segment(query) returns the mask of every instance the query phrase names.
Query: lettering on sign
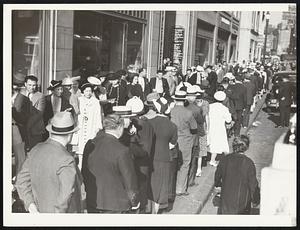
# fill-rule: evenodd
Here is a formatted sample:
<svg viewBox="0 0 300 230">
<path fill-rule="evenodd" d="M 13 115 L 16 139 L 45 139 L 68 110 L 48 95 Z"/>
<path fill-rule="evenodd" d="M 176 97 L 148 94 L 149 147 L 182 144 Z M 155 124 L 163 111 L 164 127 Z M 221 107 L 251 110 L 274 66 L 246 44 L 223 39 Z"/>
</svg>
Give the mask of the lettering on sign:
<svg viewBox="0 0 300 230">
<path fill-rule="evenodd" d="M 175 27 L 174 30 L 174 39 L 173 56 L 173 62 L 175 63 L 182 64 L 183 55 L 184 39 L 184 28 L 180 27 Z"/>
</svg>

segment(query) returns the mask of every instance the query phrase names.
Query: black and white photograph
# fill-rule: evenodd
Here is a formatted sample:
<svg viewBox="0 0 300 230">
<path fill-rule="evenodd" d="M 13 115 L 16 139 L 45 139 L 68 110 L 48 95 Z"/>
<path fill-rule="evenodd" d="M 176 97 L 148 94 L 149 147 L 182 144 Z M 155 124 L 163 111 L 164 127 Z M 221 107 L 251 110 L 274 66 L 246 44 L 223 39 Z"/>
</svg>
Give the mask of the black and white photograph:
<svg viewBox="0 0 300 230">
<path fill-rule="evenodd" d="M 292 3 L 272 4 L 257 3 L 245 4 L 127 4 L 3 4 L 3 11 L 3 112 L 3 186 L 3 217 L 5 226 L 204 226 L 296 226 L 297 208 L 297 156 L 297 46 L 297 5 Z"/>
</svg>

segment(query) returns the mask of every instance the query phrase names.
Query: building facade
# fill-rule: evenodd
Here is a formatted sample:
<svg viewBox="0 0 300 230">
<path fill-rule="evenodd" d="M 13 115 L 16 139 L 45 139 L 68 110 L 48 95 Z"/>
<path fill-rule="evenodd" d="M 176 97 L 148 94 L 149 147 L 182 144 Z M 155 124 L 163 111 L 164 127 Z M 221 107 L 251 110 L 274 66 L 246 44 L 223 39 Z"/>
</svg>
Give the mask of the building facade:
<svg viewBox="0 0 300 230">
<path fill-rule="evenodd" d="M 242 11 L 241 13 L 240 24 L 239 37 L 243 39 L 239 39 L 238 50 L 239 50 L 238 55 L 238 62 L 247 61 L 260 61 L 264 44 L 264 35 L 265 23 L 266 19 L 265 18 L 265 11 Z"/>
<path fill-rule="evenodd" d="M 240 12 L 214 11 L 103 11 L 91 10 L 87 11 L 73 10 L 13 10 L 12 15 L 12 32 L 13 36 L 12 47 L 13 60 L 12 73 L 21 72 L 26 75 L 32 74 L 38 77 L 40 90 L 47 95 L 47 88 L 52 79 L 61 80 L 67 75 L 71 76 L 80 74 L 83 69 L 89 74 L 93 74 L 97 71 L 103 74 L 125 68 L 129 65 L 147 68 L 148 77 L 154 76 L 157 70 L 163 68 L 163 59 L 169 57 L 173 63 L 178 65 L 185 74 L 186 68 L 192 66 L 236 61 L 238 52 L 238 37 Z"/>
</svg>

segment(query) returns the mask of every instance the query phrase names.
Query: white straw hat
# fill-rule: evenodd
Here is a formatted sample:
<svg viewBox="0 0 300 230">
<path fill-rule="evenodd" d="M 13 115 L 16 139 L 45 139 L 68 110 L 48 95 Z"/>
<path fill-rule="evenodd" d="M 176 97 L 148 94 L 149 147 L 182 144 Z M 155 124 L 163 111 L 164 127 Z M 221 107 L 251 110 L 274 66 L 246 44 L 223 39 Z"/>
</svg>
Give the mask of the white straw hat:
<svg viewBox="0 0 300 230">
<path fill-rule="evenodd" d="M 77 127 L 75 127 L 75 123 L 71 113 L 69 112 L 59 112 L 54 115 L 50 122 L 51 123 L 46 126 L 46 130 L 50 133 L 56 134 L 59 135 L 64 135 L 72 133 L 77 131 L 80 129 Z"/>
<path fill-rule="evenodd" d="M 214 95 L 214 97 L 216 100 L 221 102 L 225 100 L 226 98 L 226 94 L 222 91 L 217 91 Z"/>
</svg>

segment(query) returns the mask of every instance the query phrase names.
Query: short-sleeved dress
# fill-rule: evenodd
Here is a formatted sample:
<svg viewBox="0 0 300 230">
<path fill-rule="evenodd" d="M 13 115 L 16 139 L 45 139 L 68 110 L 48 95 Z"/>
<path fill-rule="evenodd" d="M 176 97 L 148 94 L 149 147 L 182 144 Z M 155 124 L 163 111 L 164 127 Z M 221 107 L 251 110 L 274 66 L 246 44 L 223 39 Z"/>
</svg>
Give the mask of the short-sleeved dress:
<svg viewBox="0 0 300 230">
<path fill-rule="evenodd" d="M 202 157 L 207 156 L 207 149 L 208 151 L 207 144 L 208 146 L 207 139 L 207 135 L 206 135 L 204 127 L 205 123 L 205 118 L 207 114 L 208 116 L 209 110 L 209 103 L 205 100 L 203 100 L 203 102 L 200 108 L 202 117 L 203 118 L 203 122 L 199 127 L 198 131 L 199 139 L 199 146 L 200 150 L 199 153 L 199 157 Z"/>
<path fill-rule="evenodd" d="M 166 208 L 168 205 L 169 185 L 170 165 L 171 159 L 171 155 L 169 147 L 169 143 L 176 144 L 177 140 L 177 129 L 174 123 L 171 122 L 168 117 L 157 115 L 157 116 L 148 120 L 152 126 L 154 130 L 155 136 L 155 149 L 153 159 L 153 167 L 151 177 L 151 183 L 152 197 L 153 201 L 160 204 L 160 208 Z"/>
</svg>

